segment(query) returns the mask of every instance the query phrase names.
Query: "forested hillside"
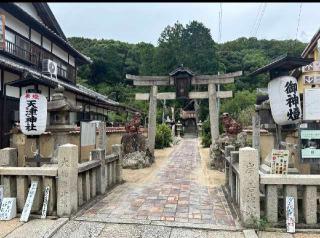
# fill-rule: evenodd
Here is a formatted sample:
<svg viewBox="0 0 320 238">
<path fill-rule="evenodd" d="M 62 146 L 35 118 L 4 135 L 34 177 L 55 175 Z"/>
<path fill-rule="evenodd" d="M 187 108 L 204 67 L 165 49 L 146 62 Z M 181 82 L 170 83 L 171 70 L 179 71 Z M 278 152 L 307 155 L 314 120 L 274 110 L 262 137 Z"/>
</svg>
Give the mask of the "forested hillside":
<svg viewBox="0 0 320 238">
<path fill-rule="evenodd" d="M 221 110 L 230 112 L 236 117 L 246 116 L 245 110 L 250 111 L 254 102 L 256 87 L 267 87 L 267 75 L 262 75 L 255 77 L 248 77 L 248 73 L 267 63 L 274 58 L 286 53 L 297 56 L 301 54 L 306 44 L 298 41 L 290 40 L 258 40 L 254 38 L 241 38 L 218 45 L 213 39 L 209 29 L 197 21 L 193 21 L 186 25 L 177 22 L 172 26 L 167 26 L 159 37 L 157 46 L 146 43 L 131 44 L 113 40 L 99 40 L 76 37 L 68 38 L 72 45 L 80 51 L 92 58 L 93 64 L 80 68 L 78 74 L 80 83 L 87 85 L 115 100 L 138 107 L 147 112 L 147 103 L 133 101 L 135 92 L 149 90 L 145 88 L 135 88 L 125 81 L 125 74 L 148 75 L 166 75 L 181 64 L 200 74 L 215 74 L 242 70 L 244 75 L 236 80 L 235 84 L 226 86 L 222 89 L 235 91 L 234 99 L 223 100 Z M 208 102 L 204 99 L 200 106 L 200 119 L 205 120 L 207 115 L 208 107 Z M 180 102 L 171 101 L 166 104 L 178 107 Z M 159 107 L 159 118 L 162 112 Z"/>
</svg>

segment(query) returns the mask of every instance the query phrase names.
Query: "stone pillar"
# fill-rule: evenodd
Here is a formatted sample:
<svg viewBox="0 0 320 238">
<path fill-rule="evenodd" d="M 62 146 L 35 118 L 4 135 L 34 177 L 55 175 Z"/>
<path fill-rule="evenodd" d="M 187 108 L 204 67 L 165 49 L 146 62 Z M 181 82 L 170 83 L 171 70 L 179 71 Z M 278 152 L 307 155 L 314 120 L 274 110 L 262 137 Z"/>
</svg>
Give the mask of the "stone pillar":
<svg viewBox="0 0 320 238">
<path fill-rule="evenodd" d="M 317 222 L 317 186 L 306 186 L 304 187 L 303 202 L 303 211 L 306 224 L 316 224 Z"/>
<path fill-rule="evenodd" d="M 84 202 L 84 197 L 83 182 L 83 174 L 79 174 L 78 179 L 78 205 L 81 206 Z"/>
<path fill-rule="evenodd" d="M 253 225 L 255 220 L 260 220 L 260 203 L 259 180 L 259 173 L 258 152 L 257 150 L 249 147 L 243 147 L 245 148 L 240 148 L 239 153 L 239 163 L 240 189 L 239 187 L 240 193 L 240 215 L 243 222 L 245 226 Z"/>
<path fill-rule="evenodd" d="M 18 212 L 21 212 L 23 209 L 28 193 L 28 177 L 26 176 L 17 176 L 17 208 Z"/>
<path fill-rule="evenodd" d="M 96 125 L 98 132 L 98 133 L 96 137 L 96 149 L 106 150 L 106 126 L 105 122 L 101 121 L 97 122 L 96 121 Z"/>
<path fill-rule="evenodd" d="M 286 197 L 294 197 L 294 203 L 295 219 L 295 223 L 298 223 L 298 205 L 297 201 L 298 197 L 297 190 L 297 186 L 295 185 L 284 185 L 284 206 L 286 209 Z"/>
<path fill-rule="evenodd" d="M 233 170 L 231 169 L 233 168 L 229 168 L 229 181 L 230 195 L 233 201 L 237 200 L 236 199 L 236 175 L 235 177 Z M 232 167 L 232 164 L 237 163 L 238 163 L 239 159 L 239 152 L 237 151 L 231 151 L 230 154 L 230 166 Z"/>
<path fill-rule="evenodd" d="M 216 85 L 213 83 L 209 83 L 208 85 L 209 103 L 209 110 L 210 122 L 210 126 L 212 142 L 213 144 L 219 137 L 219 117 L 217 107 L 217 98 Z"/>
<path fill-rule="evenodd" d="M 78 195 L 77 191 L 78 181 L 78 146 L 70 144 L 66 144 L 58 147 L 58 184 L 57 207 L 57 215 L 60 217 L 70 217 L 72 213 L 76 212 L 78 208 Z"/>
<path fill-rule="evenodd" d="M 150 92 L 149 112 L 149 117 L 148 115 L 149 120 L 148 127 L 148 135 L 149 149 L 152 154 L 154 154 L 155 143 L 156 129 L 156 123 L 157 105 L 157 97 L 158 87 L 156 86 L 152 86 Z"/>
<path fill-rule="evenodd" d="M 84 198 L 86 202 L 90 200 L 91 196 L 90 189 L 90 171 L 85 171 L 83 177 L 84 175 L 83 180 L 84 180 L 83 187 Z"/>
<path fill-rule="evenodd" d="M 227 145 L 226 147 L 225 145 L 225 163 L 224 161 L 225 169 L 225 185 L 230 188 L 229 185 L 230 168 L 231 164 L 231 160 L 230 155 L 231 151 L 234 151 L 235 149 L 235 147 L 231 145 Z"/>
<path fill-rule="evenodd" d="M 16 187 L 16 180 L 14 176 L 8 176 L 4 175 L 3 177 L 2 175 L 2 183 L 4 186 L 4 197 L 16 197 L 17 192 Z"/>
<path fill-rule="evenodd" d="M 97 170 L 97 192 L 101 194 L 105 193 L 106 189 L 106 184 L 105 165 L 105 150 L 99 149 L 92 151 L 92 159 L 95 160 L 99 160 L 101 164 L 101 165 Z"/>
<path fill-rule="evenodd" d="M 258 113 L 256 112 L 254 116 L 253 114 L 252 121 L 252 126 L 253 130 L 252 137 L 252 147 L 258 150 L 258 155 L 260 160 L 260 157 L 260 124 L 260 118 Z"/>
<path fill-rule="evenodd" d="M 4 166 L 17 167 L 18 165 L 18 158 L 17 149 L 15 148 L 9 148 L 9 147 L 0 150 L 0 166 Z"/>
<path fill-rule="evenodd" d="M 116 165 L 116 172 L 115 177 L 116 175 L 116 183 L 118 183 L 122 182 L 122 155 L 123 157 L 122 150 L 122 145 L 120 144 L 115 144 L 113 145 L 112 146 L 112 153 L 115 154 L 119 155 L 119 160 L 117 160 Z"/>
<path fill-rule="evenodd" d="M 278 200 L 277 185 L 273 185 L 267 184 L 266 187 L 265 205 L 266 217 L 269 223 L 277 223 L 278 221 Z"/>
</svg>

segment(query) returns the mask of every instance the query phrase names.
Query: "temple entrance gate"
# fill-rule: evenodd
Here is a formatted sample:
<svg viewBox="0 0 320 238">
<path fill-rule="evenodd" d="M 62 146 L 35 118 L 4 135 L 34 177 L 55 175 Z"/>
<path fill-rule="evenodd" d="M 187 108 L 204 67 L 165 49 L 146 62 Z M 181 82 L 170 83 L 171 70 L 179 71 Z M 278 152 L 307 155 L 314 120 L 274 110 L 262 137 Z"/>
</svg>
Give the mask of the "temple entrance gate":
<svg viewBox="0 0 320 238">
<path fill-rule="evenodd" d="M 156 124 L 156 118 L 157 100 L 160 99 L 172 100 L 180 98 L 191 99 L 209 99 L 209 105 L 210 127 L 212 142 L 218 139 L 219 135 L 219 117 L 217 107 L 217 98 L 228 98 L 232 97 L 232 91 L 217 91 L 216 87 L 220 84 L 234 83 L 234 78 L 242 75 L 242 71 L 217 75 L 196 75 L 188 68 L 181 66 L 174 70 L 167 76 L 146 76 L 126 75 L 126 80 L 133 80 L 133 85 L 138 86 L 150 86 L 150 93 L 138 93 L 134 96 L 136 100 L 149 100 L 148 131 L 148 145 L 150 151 L 153 155 L 155 146 Z M 172 92 L 158 93 L 158 86 L 171 86 L 169 85 L 175 86 L 176 92 Z M 190 91 L 192 85 L 208 85 L 208 91 L 200 92 Z"/>
</svg>

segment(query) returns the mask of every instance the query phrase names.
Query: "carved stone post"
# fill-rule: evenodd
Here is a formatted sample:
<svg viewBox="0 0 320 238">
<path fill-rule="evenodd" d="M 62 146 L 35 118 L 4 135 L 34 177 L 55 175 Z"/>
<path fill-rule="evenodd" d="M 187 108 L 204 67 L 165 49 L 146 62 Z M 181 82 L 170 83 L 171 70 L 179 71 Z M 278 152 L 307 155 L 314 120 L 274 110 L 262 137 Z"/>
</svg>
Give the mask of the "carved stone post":
<svg viewBox="0 0 320 238">
<path fill-rule="evenodd" d="M 244 148 L 240 148 L 239 153 L 239 164 L 240 186 L 240 212 L 242 221 L 246 227 L 254 224 L 255 220 L 260 220 L 260 203 L 259 180 L 259 171 L 258 152 L 255 148 L 246 147 Z"/>
<path fill-rule="evenodd" d="M 116 164 L 116 174 L 114 175 L 116 178 L 115 180 L 117 184 L 118 183 L 122 182 L 122 155 L 123 157 L 122 149 L 122 145 L 120 144 L 116 144 L 112 145 L 112 152 L 115 154 L 119 155 L 119 159 Z"/>
<path fill-rule="evenodd" d="M 209 83 L 208 85 L 209 103 L 209 110 L 210 122 L 210 126 L 212 142 L 213 143 L 218 140 L 219 136 L 219 117 L 217 107 L 217 98 L 216 85 L 213 83 Z"/>
<path fill-rule="evenodd" d="M 252 138 L 252 147 L 258 150 L 258 155 L 260 160 L 260 118 L 258 114 L 259 113 L 255 113 L 255 115 L 253 115 L 252 120 L 253 131 Z"/>
<path fill-rule="evenodd" d="M 92 151 L 92 160 L 99 160 L 101 164 L 101 165 L 97 170 L 97 192 L 101 194 L 105 193 L 107 185 L 106 184 L 105 166 L 105 150 L 99 149 L 97 149 Z"/>
<path fill-rule="evenodd" d="M 158 87 L 154 85 L 154 86 L 151 87 L 150 93 L 149 112 L 148 134 L 149 149 L 152 154 L 154 154 L 155 143 L 156 129 L 156 121 L 157 103 L 157 95 Z"/>
<path fill-rule="evenodd" d="M 78 175 L 78 146 L 70 144 L 66 144 L 58 147 L 58 184 L 57 207 L 57 215 L 60 217 L 70 217 L 72 213 L 76 213 L 78 206 L 78 195 L 77 191 Z"/>
</svg>

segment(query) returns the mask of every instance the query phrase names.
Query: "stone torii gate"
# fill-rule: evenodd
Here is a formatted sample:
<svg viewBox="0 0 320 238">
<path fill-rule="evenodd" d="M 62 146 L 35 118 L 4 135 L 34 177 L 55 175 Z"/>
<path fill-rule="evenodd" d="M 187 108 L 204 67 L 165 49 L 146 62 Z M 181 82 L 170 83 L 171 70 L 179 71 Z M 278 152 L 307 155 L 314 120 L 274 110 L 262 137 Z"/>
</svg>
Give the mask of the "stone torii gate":
<svg viewBox="0 0 320 238">
<path fill-rule="evenodd" d="M 181 66 L 172 72 L 167 76 L 139 76 L 126 74 L 126 80 L 133 80 L 133 85 L 138 86 L 150 86 L 150 93 L 136 93 L 135 98 L 137 100 L 149 100 L 149 109 L 148 132 L 149 149 L 152 154 L 154 154 L 156 129 L 156 118 L 157 100 L 160 99 L 173 100 L 178 98 L 195 99 L 204 99 L 209 98 L 209 103 L 210 125 L 212 141 L 213 142 L 219 138 L 219 117 L 217 107 L 217 98 L 228 98 L 232 97 L 232 91 L 221 91 L 217 92 L 215 85 L 232 83 L 234 82 L 234 78 L 242 75 L 242 71 L 217 75 L 196 75 L 187 68 Z M 158 86 L 171 86 L 169 85 L 175 86 L 177 92 L 172 92 L 158 93 Z M 190 91 L 192 85 L 208 85 L 208 91 L 204 92 L 200 92 Z"/>
</svg>

